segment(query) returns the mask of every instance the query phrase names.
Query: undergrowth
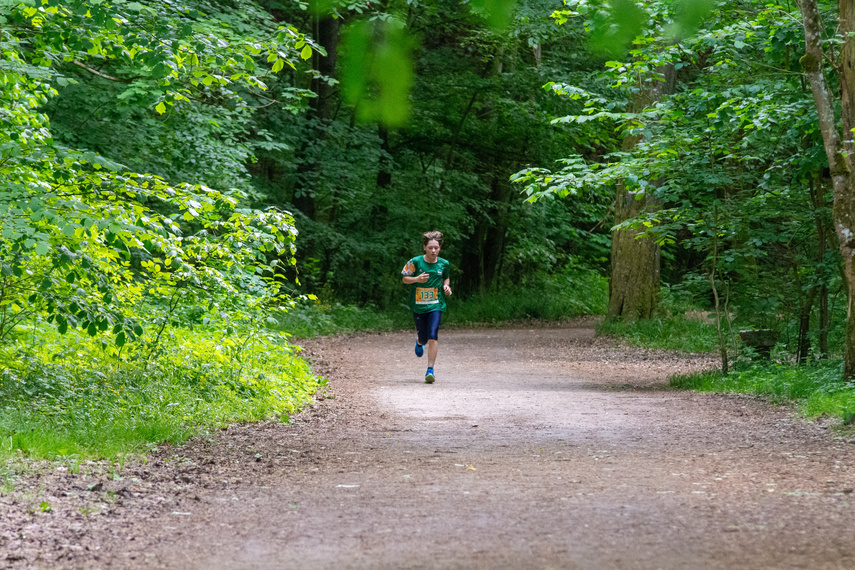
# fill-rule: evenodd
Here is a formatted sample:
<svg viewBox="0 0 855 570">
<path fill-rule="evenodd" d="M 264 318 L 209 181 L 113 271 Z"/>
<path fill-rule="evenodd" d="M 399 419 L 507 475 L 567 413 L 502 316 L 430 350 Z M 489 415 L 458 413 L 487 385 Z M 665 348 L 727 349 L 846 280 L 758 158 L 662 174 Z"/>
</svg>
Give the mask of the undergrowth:
<svg viewBox="0 0 855 570">
<path fill-rule="evenodd" d="M 232 422 L 279 418 L 284 419 L 307 403 L 324 380 L 311 374 L 309 366 L 281 336 L 263 333 L 245 337 L 226 338 L 200 330 L 168 329 L 156 351 L 120 352 L 74 330 L 60 336 L 52 327 L 44 327 L 28 342 L 20 341 L 4 348 L 0 357 L 5 364 L 0 374 L 0 460 L 20 450 L 31 457 L 108 457 L 135 451 L 163 442 L 178 443 L 204 429 Z"/>
<path fill-rule="evenodd" d="M 303 300 L 283 314 L 277 316 L 279 329 L 297 338 L 309 338 L 363 331 L 394 330 L 408 327 L 413 317 L 403 308 L 381 310 L 375 307 L 360 307 L 335 303 L 314 302 L 309 300 Z"/>
<path fill-rule="evenodd" d="M 533 319 L 554 321 L 586 315 L 604 314 L 607 304 L 608 289 L 607 280 L 592 271 L 577 268 L 564 274 L 542 278 L 532 283 L 464 298 L 453 296 L 447 299 L 448 308 L 443 317 L 443 327 L 465 326 L 475 324 L 494 324 Z M 339 303 L 303 300 L 284 314 L 278 316 L 279 329 L 297 338 L 305 338 L 362 331 L 395 330 L 407 329 L 413 326 L 412 314 L 406 304 L 406 288 L 402 283 L 400 291 L 400 303 L 388 308 L 346 306 Z"/>
<path fill-rule="evenodd" d="M 796 404 L 802 414 L 810 417 L 827 416 L 850 422 L 855 410 L 855 384 L 842 380 L 842 364 L 839 360 L 802 365 L 775 363 L 752 363 L 748 368 L 736 370 L 724 377 L 720 371 L 708 371 L 672 377 L 670 383 L 672 387 L 707 392 L 753 394 L 762 396 L 773 403 Z"/>
<path fill-rule="evenodd" d="M 448 318 L 444 321 L 451 325 L 463 325 L 477 323 L 496 323 L 528 319 L 547 320 L 559 320 L 586 315 L 599 315 L 604 313 L 607 307 L 608 295 L 608 285 L 606 279 L 591 271 L 576 270 L 568 273 L 548 277 L 529 284 L 521 285 L 512 289 L 488 293 L 463 300 L 452 300 L 449 304 Z"/>
</svg>

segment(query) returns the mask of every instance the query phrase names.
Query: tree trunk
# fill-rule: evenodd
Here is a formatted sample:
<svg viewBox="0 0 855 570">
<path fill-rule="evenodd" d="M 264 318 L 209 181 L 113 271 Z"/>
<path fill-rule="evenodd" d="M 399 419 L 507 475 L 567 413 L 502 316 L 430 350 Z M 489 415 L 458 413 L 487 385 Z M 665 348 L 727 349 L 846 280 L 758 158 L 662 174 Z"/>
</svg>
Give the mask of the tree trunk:
<svg viewBox="0 0 855 570">
<path fill-rule="evenodd" d="M 810 319 L 817 291 L 818 290 L 814 288 L 809 291 L 805 300 L 800 308 L 799 319 L 799 327 L 797 343 L 797 361 L 804 364 L 808 359 L 810 355 L 811 345 L 809 334 L 810 326 Z"/>
<path fill-rule="evenodd" d="M 610 320 L 620 318 L 625 320 L 648 319 L 652 317 L 659 299 L 660 277 L 660 249 L 651 238 L 638 237 L 642 232 L 637 230 L 621 229 L 613 232 L 611 252 L 611 277 L 609 285 L 609 306 L 607 316 Z M 673 93 L 675 84 L 675 71 L 673 66 L 667 66 L 656 70 L 664 75 L 666 81 L 653 81 L 646 87 L 641 87 L 634 97 L 630 108 L 630 112 L 639 112 L 661 99 L 663 95 Z M 617 189 L 615 204 L 615 225 L 637 216 L 646 210 L 655 206 L 647 196 L 639 197 L 621 185 Z M 635 136 L 624 139 L 623 150 L 628 151 L 635 147 L 641 137 Z"/>
<path fill-rule="evenodd" d="M 510 178 L 511 172 L 506 170 L 503 162 L 497 161 L 493 175 L 491 198 L 494 207 L 493 224 L 487 229 L 484 270 L 485 287 L 488 291 L 496 284 L 498 269 L 505 251 L 506 235 L 508 231 L 510 208 L 510 201 L 512 196 Z"/>
<path fill-rule="evenodd" d="M 716 324 L 721 362 L 721 370 L 723 375 L 727 376 L 729 373 L 729 363 L 727 346 L 722 325 L 723 313 L 721 309 L 721 305 L 716 280 L 718 257 L 718 235 L 719 231 L 718 222 L 718 211 L 716 206 L 713 211 L 713 222 L 712 233 L 713 237 L 712 250 L 709 278 L 714 299 L 714 306 L 716 314 Z M 728 323 L 731 321 L 727 315 Z M 728 311 L 727 306 L 724 311 Z"/>
<path fill-rule="evenodd" d="M 484 197 L 481 208 L 468 208 L 476 222 L 474 230 L 464 249 L 461 266 L 466 268 L 458 286 L 465 293 L 477 291 L 481 296 L 492 288 L 505 247 L 505 235 L 507 231 L 509 215 L 509 202 L 512 196 L 509 178 L 513 170 L 509 168 L 499 152 L 490 145 L 485 145 L 486 150 L 480 156 L 485 167 L 482 177 L 488 192 Z M 501 113 L 497 111 L 501 89 L 500 79 L 503 69 L 504 47 L 499 45 L 494 55 L 489 77 L 493 82 L 493 88 L 484 92 L 483 106 L 479 115 L 484 124 L 493 123 L 492 136 L 496 137 L 502 130 Z M 464 121 L 478 98 L 479 91 L 472 95 L 448 152 L 445 168 L 447 172 L 451 167 L 450 161 L 456 140 Z"/>
<path fill-rule="evenodd" d="M 472 214 L 477 220 L 474 231 L 464 248 L 461 265 L 466 268 L 457 286 L 462 293 L 477 292 L 483 295 L 497 284 L 499 271 L 506 246 L 506 236 L 510 220 L 511 201 L 513 194 L 509 179 L 511 170 L 499 159 L 490 159 L 492 171 L 490 193 L 485 201 L 487 212 L 479 211 Z"/>
<path fill-rule="evenodd" d="M 827 359 L 829 355 L 828 337 L 829 329 L 829 290 L 827 285 L 823 284 L 820 289 L 819 312 L 819 359 Z"/>
<path fill-rule="evenodd" d="M 660 282 L 660 251 L 658 246 L 651 238 L 636 238 L 642 230 L 622 229 L 614 232 L 612 237 L 611 252 L 612 267 L 609 285 L 609 298 L 608 319 L 614 319 L 619 317 L 626 320 L 647 319 L 651 318 L 658 302 Z M 645 208 L 647 202 L 645 198 L 637 200 L 636 195 L 621 188 L 618 192 L 615 205 L 615 224 L 639 215 Z"/>
<path fill-rule="evenodd" d="M 487 228 L 484 223 L 479 222 L 475 226 L 474 231 L 462 246 L 461 267 L 463 271 L 459 278 L 456 290 L 463 295 L 474 293 L 484 294 L 485 290 L 484 265 L 484 252 Z M 482 215 L 470 209 L 470 215 L 474 218 Z"/>
<path fill-rule="evenodd" d="M 330 82 L 335 76 L 340 27 L 340 19 L 329 16 L 321 16 L 314 19 L 313 26 L 318 43 L 324 47 L 327 53 L 325 57 L 314 51 L 312 63 L 314 68 L 320 74 L 312 79 L 312 90 L 317 96 L 309 101 L 315 115 L 324 122 L 332 118 L 334 97 L 336 90 L 335 85 Z"/>
<path fill-rule="evenodd" d="M 334 78 L 337 55 L 337 48 L 339 37 L 339 20 L 328 16 L 314 16 L 313 28 L 318 41 L 327 51 L 327 56 L 322 56 L 315 51 L 312 62 L 313 68 L 321 75 L 312 79 L 311 87 L 316 96 L 310 100 L 307 124 L 298 155 L 299 160 L 293 198 L 292 202 L 295 208 L 312 220 L 316 220 L 318 216 L 317 206 L 314 192 L 315 188 L 314 179 L 322 177 L 321 169 L 322 165 L 318 158 L 320 150 L 317 146 L 322 145 L 326 135 L 327 125 L 332 118 L 334 87 L 329 81 Z"/>
<path fill-rule="evenodd" d="M 381 151 L 378 163 L 378 170 L 376 183 L 378 188 L 387 189 L 391 185 L 392 177 L 390 160 L 391 158 L 391 153 L 388 138 L 389 137 L 388 128 L 381 122 L 378 126 L 378 133 L 381 143 L 380 149 Z"/>
<path fill-rule="evenodd" d="M 823 212 L 826 205 L 825 190 L 820 179 L 816 177 L 809 180 L 811 201 L 816 228 L 817 242 L 817 265 L 820 269 L 819 306 L 819 324 L 818 347 L 820 359 L 827 359 L 829 351 L 828 344 L 828 336 L 830 323 L 829 302 L 829 291 L 828 284 L 830 276 L 826 264 L 827 247 L 831 229 L 828 225 Z"/>
<path fill-rule="evenodd" d="M 825 149 L 829 164 L 833 190 L 833 219 L 841 253 L 844 261 L 844 275 L 848 296 L 844 359 L 844 379 L 855 378 L 855 263 L 855 189 L 852 169 L 852 143 L 843 141 L 835 115 L 832 97 L 824 72 L 823 63 L 822 35 L 823 25 L 816 0 L 802 0 L 801 7 L 807 52 L 800 60 L 811 87 L 818 116 Z M 851 130 L 853 123 L 853 102 L 855 98 L 855 46 L 852 33 L 855 29 L 855 8 L 851 0 L 839 0 L 839 34 L 844 41 L 839 69 L 843 119 L 842 124 L 846 138 L 851 138 Z"/>
</svg>

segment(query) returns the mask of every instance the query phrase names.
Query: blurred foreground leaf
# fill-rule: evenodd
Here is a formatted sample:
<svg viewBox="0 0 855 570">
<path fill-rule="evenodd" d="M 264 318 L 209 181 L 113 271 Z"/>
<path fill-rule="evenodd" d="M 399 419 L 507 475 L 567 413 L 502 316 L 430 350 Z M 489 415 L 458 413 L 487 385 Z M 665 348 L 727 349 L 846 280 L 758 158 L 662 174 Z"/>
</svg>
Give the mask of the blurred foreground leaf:
<svg viewBox="0 0 855 570">
<path fill-rule="evenodd" d="M 477 14 L 484 18 L 488 26 L 498 31 L 504 30 L 510 25 L 513 20 L 513 15 L 517 4 L 516 0 L 471 0 L 470 5 L 472 12 Z"/>
<path fill-rule="evenodd" d="M 357 118 L 361 121 L 376 121 L 389 126 L 399 126 L 406 122 L 409 115 L 409 93 L 413 80 L 413 67 L 411 55 L 414 41 L 407 33 L 402 22 L 393 18 L 382 20 L 362 20 L 349 25 L 343 36 L 341 57 L 342 61 L 342 83 L 345 100 L 356 108 Z"/>
<path fill-rule="evenodd" d="M 616 57 L 624 53 L 633 41 L 642 31 L 649 17 L 646 11 L 630 0 L 613 0 L 610 13 L 599 13 L 594 19 L 590 41 L 592 50 L 612 57 Z"/>
<path fill-rule="evenodd" d="M 714 0 L 683 0 L 678 3 L 673 24 L 669 27 L 668 32 L 669 37 L 676 39 L 683 38 L 691 36 L 701 28 L 704 20 L 711 12 L 715 4 Z"/>
</svg>

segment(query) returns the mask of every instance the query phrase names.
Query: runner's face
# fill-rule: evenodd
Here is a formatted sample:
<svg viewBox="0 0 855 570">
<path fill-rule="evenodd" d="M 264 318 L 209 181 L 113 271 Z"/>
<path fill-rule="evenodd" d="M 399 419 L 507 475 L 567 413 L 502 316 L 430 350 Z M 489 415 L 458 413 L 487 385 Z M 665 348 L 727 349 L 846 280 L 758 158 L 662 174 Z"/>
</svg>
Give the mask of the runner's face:
<svg viewBox="0 0 855 570">
<path fill-rule="evenodd" d="M 430 240 L 427 245 L 424 245 L 425 257 L 433 262 L 435 261 L 441 249 L 439 243 L 435 240 Z"/>
</svg>

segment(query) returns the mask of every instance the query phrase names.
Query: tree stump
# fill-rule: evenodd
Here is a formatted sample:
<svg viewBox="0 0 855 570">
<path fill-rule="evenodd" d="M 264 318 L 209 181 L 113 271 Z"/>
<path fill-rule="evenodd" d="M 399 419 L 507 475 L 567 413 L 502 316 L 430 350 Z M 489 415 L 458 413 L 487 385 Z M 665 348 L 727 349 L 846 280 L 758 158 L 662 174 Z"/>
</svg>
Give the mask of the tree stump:
<svg viewBox="0 0 855 570">
<path fill-rule="evenodd" d="M 761 359 L 770 360 L 771 356 L 771 351 L 779 339 L 779 332 L 771 329 L 759 329 L 757 330 L 745 330 L 739 331 L 739 336 L 745 345 L 755 350 L 757 354 L 756 359 Z"/>
</svg>

